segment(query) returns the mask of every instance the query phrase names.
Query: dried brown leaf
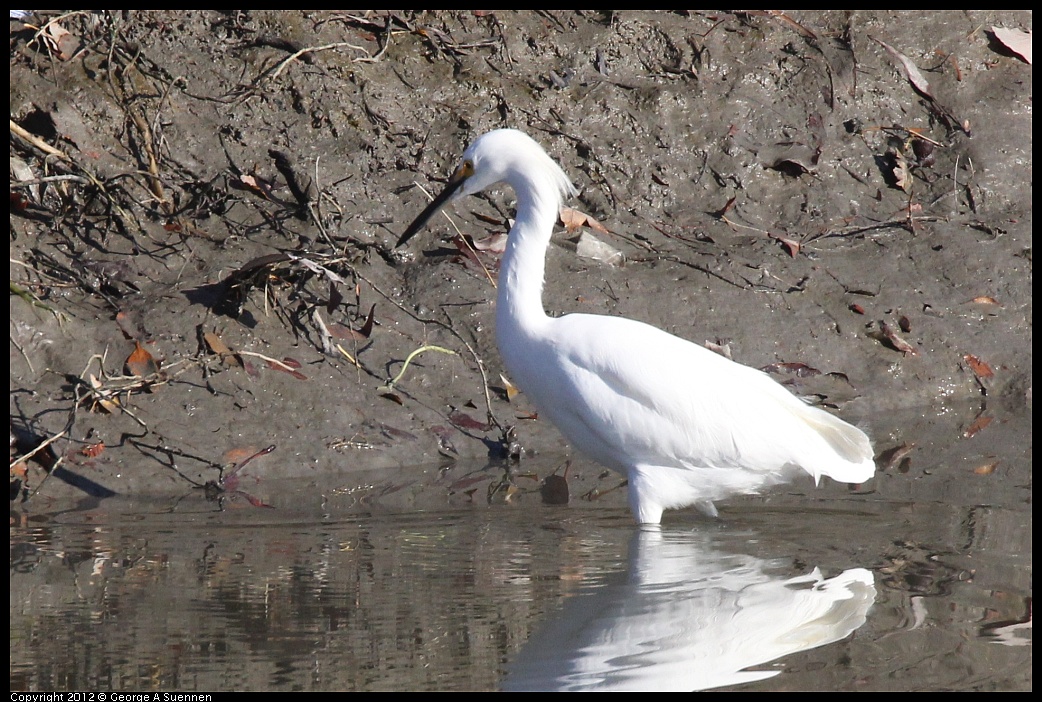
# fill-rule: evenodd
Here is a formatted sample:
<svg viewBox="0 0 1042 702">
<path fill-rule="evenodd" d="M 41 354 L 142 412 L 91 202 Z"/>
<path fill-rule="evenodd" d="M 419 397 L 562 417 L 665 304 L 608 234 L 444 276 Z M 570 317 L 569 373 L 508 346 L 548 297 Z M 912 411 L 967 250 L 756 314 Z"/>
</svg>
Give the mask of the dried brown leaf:
<svg viewBox="0 0 1042 702">
<path fill-rule="evenodd" d="M 909 455 L 916 446 L 916 443 L 906 443 L 891 448 L 884 451 L 875 459 L 880 472 L 889 472 L 895 469 L 903 473 L 907 472 L 909 459 Z"/>
<path fill-rule="evenodd" d="M 509 381 L 506 377 L 501 374 L 500 379 L 503 384 L 507 400 L 512 401 L 519 393 L 519 391 L 515 385 Z"/>
<path fill-rule="evenodd" d="M 767 232 L 769 237 L 778 241 L 785 247 L 791 258 L 794 258 L 799 254 L 801 243 L 794 239 L 780 235 Z"/>
<path fill-rule="evenodd" d="M 339 339 L 362 341 L 367 338 L 359 332 L 337 323 L 331 323 L 326 326 L 332 337 Z"/>
<path fill-rule="evenodd" d="M 280 362 L 270 360 L 266 360 L 267 367 L 287 373 L 299 380 L 307 380 L 307 376 L 294 369 L 302 367 L 300 363 L 291 358 L 287 357 Z"/>
<path fill-rule="evenodd" d="M 104 390 L 103 385 L 93 374 L 89 374 L 88 380 L 91 387 L 95 392 L 93 397 L 94 401 L 94 407 L 100 407 L 110 414 L 114 414 L 119 407 L 120 403 L 117 397 L 110 396 L 108 391 Z"/>
<path fill-rule="evenodd" d="M 68 61 L 75 55 L 82 45 L 78 37 L 69 32 L 57 23 L 53 22 L 46 25 L 41 35 L 53 53 L 62 61 Z"/>
<path fill-rule="evenodd" d="M 96 442 L 98 443 L 89 444 L 80 449 L 79 453 L 88 458 L 95 458 L 99 456 L 104 452 L 105 448 L 104 442 Z"/>
<path fill-rule="evenodd" d="M 820 156 L 819 150 L 805 144 L 797 142 L 784 142 L 762 148 L 757 155 L 762 165 L 766 168 L 777 170 L 785 174 L 797 177 L 805 173 L 814 172 Z"/>
<path fill-rule="evenodd" d="M 708 349 L 730 360 L 733 360 L 731 348 L 729 344 L 722 344 L 713 342 L 706 340 L 704 346 Z"/>
<path fill-rule="evenodd" d="M 499 233 L 474 241 L 473 246 L 475 250 L 496 254 L 500 254 L 504 252 L 506 247 L 506 243 L 509 237 L 507 233 Z"/>
<path fill-rule="evenodd" d="M 542 499 L 545 504 L 558 505 L 564 505 L 569 503 L 570 498 L 568 481 L 565 477 L 556 475 L 550 475 L 545 478 L 540 487 L 540 491 Z"/>
<path fill-rule="evenodd" d="M 234 466 L 247 461 L 258 454 L 256 446 L 244 446 L 230 449 L 223 454 L 221 462 L 225 465 L 230 466 Z"/>
<path fill-rule="evenodd" d="M 1032 32 L 1018 29 L 1014 29 L 992 26 L 991 31 L 995 38 L 1011 51 L 1019 56 L 1028 64 L 1032 65 Z"/>
<path fill-rule="evenodd" d="M 402 399 L 397 393 L 391 392 L 383 392 L 380 396 L 395 402 L 400 405 L 404 405 L 404 401 Z"/>
<path fill-rule="evenodd" d="M 439 444 L 439 453 L 453 459 L 457 458 L 459 454 L 452 441 L 455 430 L 450 427 L 439 425 L 430 427 L 430 431 L 438 438 Z"/>
<path fill-rule="evenodd" d="M 918 352 L 916 348 L 897 334 L 885 321 L 880 321 L 880 327 L 884 336 L 895 349 L 907 355 L 918 356 Z"/>
<path fill-rule="evenodd" d="M 771 373 L 779 373 L 783 372 L 793 374 L 797 377 L 801 378 L 810 377 L 821 375 L 821 371 L 802 362 L 780 362 L 771 364 L 761 368 L 764 372 Z"/>
<path fill-rule="evenodd" d="M 204 341 L 213 353 L 221 356 L 232 353 L 231 349 L 227 346 L 219 336 L 211 332 L 205 332 L 203 335 Z"/>
<path fill-rule="evenodd" d="M 906 158 L 901 152 L 897 151 L 892 153 L 894 162 L 893 173 L 896 187 L 908 192 L 911 185 L 911 176 L 909 166 Z"/>
<path fill-rule="evenodd" d="M 453 244 L 459 252 L 463 255 L 465 259 L 479 268 L 484 269 L 484 266 L 478 258 L 475 251 L 462 236 L 455 236 L 452 241 Z"/>
<path fill-rule="evenodd" d="M 368 314 L 366 321 L 358 332 L 362 337 L 366 339 L 370 338 L 372 331 L 374 322 L 375 304 L 373 304 Z"/>
<path fill-rule="evenodd" d="M 963 433 L 963 438 L 971 438 L 989 425 L 993 421 L 993 417 L 983 416 L 979 416 Z"/>
<path fill-rule="evenodd" d="M 926 97 L 933 98 L 928 81 L 910 59 L 887 43 L 873 37 L 898 63 L 907 79 L 909 80 L 915 89 Z"/>
<path fill-rule="evenodd" d="M 717 218 L 723 217 L 730 211 L 736 202 L 737 198 L 735 195 L 735 197 L 731 197 L 719 211 L 713 213 Z"/>
<path fill-rule="evenodd" d="M 11 191 L 10 194 L 10 210 L 19 212 L 24 211 L 30 206 L 30 202 L 22 193 Z"/>
<path fill-rule="evenodd" d="M 972 354 L 966 354 L 962 357 L 967 363 L 978 378 L 990 378 L 994 376 L 994 373 L 988 364 Z"/>
<path fill-rule="evenodd" d="M 973 472 L 978 475 L 991 475 L 997 467 L 1000 461 L 998 459 L 982 464 L 976 467 Z"/>
<path fill-rule="evenodd" d="M 257 194 L 266 199 L 273 200 L 273 183 L 255 175 L 247 174 L 241 174 L 239 177 L 239 183 L 247 189 Z"/>
<path fill-rule="evenodd" d="M 147 377 L 159 372 L 159 364 L 149 352 L 141 346 L 140 342 L 135 342 L 135 349 L 128 357 L 125 362 L 125 367 L 128 374 L 137 377 Z"/>
<path fill-rule="evenodd" d="M 217 334 L 210 332 L 204 332 L 203 337 L 206 344 L 215 355 L 219 356 L 223 365 L 231 367 L 244 365 L 242 359 L 229 348 Z"/>
<path fill-rule="evenodd" d="M 461 429 L 471 430 L 483 432 L 488 431 L 491 426 L 487 423 L 478 421 L 474 419 L 467 414 L 457 410 L 453 410 L 449 413 L 448 418 L 452 424 Z"/>
<path fill-rule="evenodd" d="M 601 224 L 594 218 L 582 212 L 572 208 L 565 207 L 561 207 L 559 213 L 560 220 L 570 234 L 584 226 L 606 234 L 611 232 Z"/>
<path fill-rule="evenodd" d="M 142 336 L 142 330 L 135 327 L 127 314 L 123 311 L 119 311 L 116 315 L 117 324 L 125 339 L 129 340 L 133 340 Z"/>
<path fill-rule="evenodd" d="M 329 283 L 329 293 L 326 306 L 327 314 L 332 314 L 343 301 L 343 297 L 334 281 L 330 280 Z"/>
</svg>

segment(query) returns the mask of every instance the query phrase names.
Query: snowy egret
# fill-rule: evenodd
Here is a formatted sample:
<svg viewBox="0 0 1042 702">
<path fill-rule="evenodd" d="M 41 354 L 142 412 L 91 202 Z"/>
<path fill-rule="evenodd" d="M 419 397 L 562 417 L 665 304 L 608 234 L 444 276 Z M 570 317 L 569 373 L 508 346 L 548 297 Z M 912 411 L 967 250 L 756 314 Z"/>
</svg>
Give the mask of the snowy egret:
<svg viewBox="0 0 1042 702">
<path fill-rule="evenodd" d="M 517 213 L 501 262 L 496 313 L 496 338 L 503 362 L 514 382 L 577 449 L 628 478 L 628 501 L 638 523 L 659 524 L 663 510 L 694 505 L 715 516 L 713 501 L 785 481 L 801 469 L 819 480 L 823 474 L 843 483 L 862 483 L 875 473 L 871 443 L 864 432 L 827 412 L 804 403 L 764 373 L 644 323 L 626 318 L 586 314 L 549 317 L 541 304 L 546 252 L 563 197 L 578 194 L 566 174 L 535 140 L 518 130 L 500 129 L 482 135 L 466 149 L 446 188 L 403 233 L 397 245 L 404 245 L 449 198 L 475 194 L 502 182 L 515 190 Z"/>
</svg>

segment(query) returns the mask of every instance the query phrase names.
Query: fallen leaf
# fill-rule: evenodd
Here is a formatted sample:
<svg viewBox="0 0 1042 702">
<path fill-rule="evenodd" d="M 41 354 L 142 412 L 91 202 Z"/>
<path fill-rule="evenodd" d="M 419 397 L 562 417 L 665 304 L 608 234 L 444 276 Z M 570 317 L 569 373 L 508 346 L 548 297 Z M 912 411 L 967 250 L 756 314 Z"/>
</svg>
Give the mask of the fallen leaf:
<svg viewBox="0 0 1042 702">
<path fill-rule="evenodd" d="M 800 250 L 800 243 L 794 239 L 770 233 L 767 233 L 769 237 L 778 241 L 785 247 L 791 258 L 795 258 L 798 254 Z"/>
<path fill-rule="evenodd" d="M 117 324 L 125 339 L 130 340 L 135 340 L 143 335 L 143 330 L 139 328 L 135 328 L 127 314 L 123 311 L 119 311 L 116 315 Z"/>
<path fill-rule="evenodd" d="M 906 77 L 911 83 L 915 89 L 926 97 L 933 98 L 930 89 L 929 83 L 912 61 L 902 53 L 886 43 L 873 37 L 873 39 L 883 46 L 890 55 L 897 61 Z"/>
<path fill-rule="evenodd" d="M 340 324 L 336 323 L 331 323 L 326 326 L 332 337 L 339 339 L 362 341 L 367 338 L 362 333 Z"/>
<path fill-rule="evenodd" d="M 53 22 L 46 25 L 41 35 L 53 53 L 62 61 L 67 61 L 71 59 L 82 46 L 82 42 L 74 35 L 57 23 Z"/>
<path fill-rule="evenodd" d="M 781 362 L 767 365 L 761 368 L 762 371 L 769 373 L 778 373 L 783 371 L 787 373 L 793 374 L 801 378 L 819 376 L 821 371 L 802 362 Z"/>
<path fill-rule="evenodd" d="M 1032 65 L 1032 32 L 1018 29 L 1012 29 L 992 26 L 991 31 L 995 38 L 1011 51 L 1020 56 L 1027 64 Z"/>
<path fill-rule="evenodd" d="M 379 395 L 394 402 L 400 405 L 404 405 L 404 401 L 402 399 L 397 393 L 391 392 L 384 392 Z"/>
<path fill-rule="evenodd" d="M 212 352 L 220 357 L 222 364 L 229 366 L 242 366 L 242 361 L 223 341 L 216 333 L 206 332 L 203 335 L 203 339 Z"/>
<path fill-rule="evenodd" d="M 308 380 L 306 376 L 295 369 L 302 367 L 300 363 L 292 358 L 286 357 L 281 362 L 270 360 L 266 360 L 267 367 L 287 373 L 299 380 Z"/>
<path fill-rule="evenodd" d="M 256 456 L 258 452 L 255 446 L 244 446 L 246 447 L 231 448 L 222 455 L 222 464 L 229 466 L 234 466 L 238 464 L 243 463 Z"/>
<path fill-rule="evenodd" d="M 915 347 L 898 335 L 885 321 L 880 321 L 880 327 L 884 336 L 895 349 L 907 355 L 918 356 L 918 352 Z"/>
<path fill-rule="evenodd" d="M 261 450 L 255 450 L 255 447 L 246 447 L 230 450 L 224 454 L 225 463 L 230 469 L 223 477 L 223 482 L 227 485 L 233 485 L 230 480 L 237 473 L 249 463 L 257 458 L 268 454 L 272 452 L 276 449 L 276 445 L 272 444 Z"/>
<path fill-rule="evenodd" d="M 98 442 L 93 444 L 89 444 L 80 449 L 80 453 L 84 456 L 90 458 L 95 458 L 101 455 L 105 449 L 105 445 L 104 442 Z"/>
<path fill-rule="evenodd" d="M 93 397 L 94 401 L 94 407 L 100 407 L 110 414 L 114 414 L 119 407 L 119 398 L 111 397 L 109 392 L 103 389 L 103 384 L 91 373 L 88 378 L 90 386 L 95 392 Z"/>
<path fill-rule="evenodd" d="M 452 242 L 453 244 L 466 260 L 475 265 L 477 268 L 484 269 L 484 266 L 478 258 L 475 251 L 462 236 L 454 236 Z"/>
<path fill-rule="evenodd" d="M 256 193 L 265 199 L 273 200 L 273 183 L 255 175 L 245 174 L 239 175 L 239 183 L 247 189 Z"/>
<path fill-rule="evenodd" d="M 963 438 L 971 438 L 989 425 L 993 421 L 993 417 L 983 416 L 979 416 L 963 433 Z"/>
<path fill-rule="evenodd" d="M 570 499 L 569 486 L 566 477 L 555 475 L 550 475 L 545 478 L 540 487 L 540 491 L 542 499 L 545 504 L 558 505 L 563 505 L 568 504 Z"/>
<path fill-rule="evenodd" d="M 571 233 L 585 226 L 602 233 L 609 234 L 609 230 L 592 217 L 582 212 L 572 208 L 565 207 L 561 207 L 559 211 L 560 220 L 570 234 Z"/>
<path fill-rule="evenodd" d="M 411 433 L 383 423 L 380 423 L 376 425 L 382 435 L 388 438 L 416 441 L 417 437 Z"/>
<path fill-rule="evenodd" d="M 329 283 L 329 293 L 326 308 L 327 314 L 332 314 L 341 303 L 343 301 L 343 297 L 334 281 L 330 280 Z"/>
<path fill-rule="evenodd" d="M 902 473 L 907 473 L 909 466 L 909 455 L 916 446 L 916 443 L 906 443 L 899 446 L 893 447 L 881 453 L 875 460 L 880 472 L 889 472 L 894 469 Z"/>
<path fill-rule="evenodd" d="M 995 460 L 988 463 L 981 464 L 975 468 L 973 472 L 978 475 L 989 475 L 994 472 L 1000 461 L 999 460 Z"/>
<path fill-rule="evenodd" d="M 520 393 L 516 386 L 512 383 L 504 376 L 500 373 L 500 379 L 503 384 L 507 400 L 512 401 Z"/>
<path fill-rule="evenodd" d="M 896 187 L 908 192 L 911 185 L 911 176 L 908 163 L 904 155 L 899 151 L 894 151 L 891 153 L 894 164 L 893 169 L 893 175 Z"/>
<path fill-rule="evenodd" d="M 988 296 L 977 296 L 968 302 L 982 304 L 1001 306 L 996 299 Z"/>
<path fill-rule="evenodd" d="M 704 346 L 708 349 L 730 360 L 733 360 L 732 351 L 729 344 L 722 344 L 716 343 L 706 340 Z"/>
<path fill-rule="evenodd" d="M 475 250 L 497 254 L 504 253 L 509 236 L 505 233 L 499 233 L 473 241 L 473 246 Z"/>
<path fill-rule="evenodd" d="M 724 217 L 727 213 L 734 205 L 737 199 L 737 196 L 731 198 L 725 203 L 724 207 L 717 211 L 712 213 L 716 217 L 720 218 Z"/>
<path fill-rule="evenodd" d="M 231 353 L 231 349 L 216 334 L 209 332 L 205 332 L 203 335 L 205 342 L 212 352 L 218 355 L 229 354 Z"/>
<path fill-rule="evenodd" d="M 430 431 L 438 438 L 439 444 L 439 453 L 453 459 L 458 458 L 459 454 L 452 441 L 452 437 L 455 432 L 449 427 L 439 425 L 430 427 Z"/>
<path fill-rule="evenodd" d="M 449 413 L 448 418 L 452 424 L 461 429 L 473 430 L 483 432 L 487 431 L 491 428 L 489 424 L 474 419 L 467 414 L 454 409 Z"/>
<path fill-rule="evenodd" d="M 820 155 L 819 150 L 798 142 L 784 142 L 761 148 L 757 155 L 762 165 L 766 168 L 773 169 L 794 177 L 813 172 L 818 162 Z"/>
<path fill-rule="evenodd" d="M 920 138 L 914 138 L 911 143 L 912 150 L 918 165 L 922 168 L 928 168 L 936 164 L 936 157 L 934 153 L 936 147 L 934 143 Z"/>
<path fill-rule="evenodd" d="M 994 376 L 994 373 L 989 365 L 974 355 L 966 354 L 962 357 L 967 363 L 978 378 L 990 378 Z"/>
<path fill-rule="evenodd" d="M 261 269 L 272 267 L 275 264 L 285 262 L 290 260 L 289 255 L 284 253 L 275 253 L 273 254 L 268 254 L 253 258 L 244 264 L 238 269 L 227 276 L 223 282 L 229 285 L 234 285 L 253 278 Z"/>
<path fill-rule="evenodd" d="M 155 374 L 159 372 L 159 364 L 149 352 L 142 347 L 140 343 L 135 341 L 135 349 L 128 357 L 125 362 L 125 367 L 128 374 L 137 377 L 147 377 Z"/>
<path fill-rule="evenodd" d="M 367 339 L 371 336 L 374 320 L 375 304 L 373 304 L 368 314 L 366 321 L 358 332 L 361 334 L 363 338 Z"/>
<path fill-rule="evenodd" d="M 805 37 L 817 41 L 818 37 L 813 31 L 793 19 L 784 12 L 779 10 L 765 10 L 764 13 L 768 16 L 775 17 L 782 20 L 802 34 Z"/>
<path fill-rule="evenodd" d="M 858 314 L 864 315 L 866 313 L 863 307 L 856 303 L 851 303 L 848 307 L 850 310 Z"/>
<path fill-rule="evenodd" d="M 25 211 L 29 207 L 30 201 L 22 194 L 11 190 L 10 195 L 10 206 L 11 210 L 19 212 Z"/>
</svg>

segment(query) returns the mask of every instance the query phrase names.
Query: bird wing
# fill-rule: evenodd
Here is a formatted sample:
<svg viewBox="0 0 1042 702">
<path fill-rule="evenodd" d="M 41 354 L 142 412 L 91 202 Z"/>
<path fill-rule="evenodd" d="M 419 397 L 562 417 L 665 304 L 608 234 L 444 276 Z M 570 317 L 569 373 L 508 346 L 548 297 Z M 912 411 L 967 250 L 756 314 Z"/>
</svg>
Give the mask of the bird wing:
<svg viewBox="0 0 1042 702">
<path fill-rule="evenodd" d="M 546 376 L 532 398 L 577 446 L 608 465 L 653 465 L 686 468 L 745 468 L 768 474 L 799 465 L 815 476 L 833 473 L 836 454 L 856 463 L 871 457 L 871 447 L 863 433 L 823 410 L 808 406 L 761 371 L 735 363 L 711 351 L 646 324 L 625 318 L 574 314 L 553 320 L 548 351 L 552 356 L 539 364 Z"/>
</svg>

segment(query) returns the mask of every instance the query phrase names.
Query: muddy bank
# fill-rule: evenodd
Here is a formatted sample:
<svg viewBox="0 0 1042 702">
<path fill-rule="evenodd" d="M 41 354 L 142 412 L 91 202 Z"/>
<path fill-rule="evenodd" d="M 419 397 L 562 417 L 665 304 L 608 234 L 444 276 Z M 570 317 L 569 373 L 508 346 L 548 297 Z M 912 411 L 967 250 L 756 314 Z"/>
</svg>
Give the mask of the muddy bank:
<svg viewBox="0 0 1042 702">
<path fill-rule="evenodd" d="M 495 236 L 507 231 L 509 193 L 470 199 L 449 213 L 468 245 L 444 219 L 399 252 L 392 245 L 476 135 L 503 125 L 526 130 L 545 146 L 582 190 L 571 205 L 604 225 L 564 231 L 549 252 L 544 304 L 554 314 L 581 311 L 636 317 L 692 340 L 727 345 L 736 361 L 765 368 L 852 419 L 955 402 L 1019 411 L 1031 405 L 1031 67 L 990 31 L 995 26 L 1031 30 L 1032 14 L 1020 12 L 876 12 L 720 13 L 297 12 L 76 13 L 11 24 L 11 239 L 10 407 L 14 457 L 48 444 L 12 469 L 12 496 L 47 496 L 172 491 L 211 480 L 271 445 L 237 474 L 260 479 L 503 455 L 516 443 L 533 453 L 563 452 L 563 440 L 519 397 L 508 399 L 493 335 Z M 588 257 L 591 236 L 618 251 L 623 262 Z M 57 464 L 61 480 L 42 480 Z"/>
</svg>

